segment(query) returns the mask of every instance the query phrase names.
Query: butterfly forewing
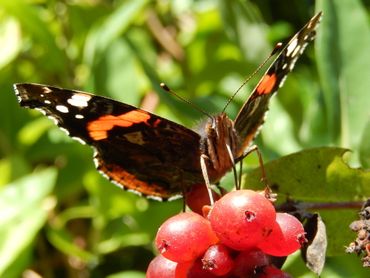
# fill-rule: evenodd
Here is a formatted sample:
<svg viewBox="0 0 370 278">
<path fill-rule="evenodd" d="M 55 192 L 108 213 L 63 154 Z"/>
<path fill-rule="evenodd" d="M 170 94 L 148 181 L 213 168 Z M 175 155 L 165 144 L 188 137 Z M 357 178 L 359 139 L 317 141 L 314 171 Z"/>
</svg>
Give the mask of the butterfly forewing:
<svg viewBox="0 0 370 278">
<path fill-rule="evenodd" d="M 295 34 L 285 47 L 281 51 L 258 83 L 245 103 L 239 112 L 235 120 L 235 127 L 236 131 L 243 142 L 240 151 L 238 155 L 241 155 L 245 148 L 250 144 L 257 134 L 259 129 L 263 123 L 265 114 L 268 109 L 269 100 L 283 84 L 288 74 L 294 67 L 296 61 L 302 54 L 307 44 L 314 39 L 316 28 L 321 19 L 322 13 L 320 12 L 313 17 L 299 32 Z"/>
<path fill-rule="evenodd" d="M 103 97 L 89 94 L 84 92 L 37 84 L 16 84 L 15 88 L 21 106 L 38 109 L 45 114 L 55 120 L 56 124 L 74 138 L 87 143 L 95 148 L 95 161 L 99 170 L 104 173 L 107 177 L 125 188 L 138 192 L 151 197 L 165 199 L 182 192 L 187 187 L 202 180 L 199 163 L 200 152 L 199 147 L 199 135 L 193 131 L 173 122 L 132 106 Z"/>
</svg>

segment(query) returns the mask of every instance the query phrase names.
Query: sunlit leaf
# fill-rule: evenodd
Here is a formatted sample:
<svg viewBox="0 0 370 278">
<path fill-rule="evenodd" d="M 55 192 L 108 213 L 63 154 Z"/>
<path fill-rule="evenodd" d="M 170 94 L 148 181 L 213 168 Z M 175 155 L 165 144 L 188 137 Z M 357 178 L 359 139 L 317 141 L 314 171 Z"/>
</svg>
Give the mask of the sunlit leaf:
<svg viewBox="0 0 370 278">
<path fill-rule="evenodd" d="M 43 117 L 41 117 L 37 119 L 28 123 L 20 130 L 18 135 L 20 143 L 27 145 L 33 145 L 45 132 L 49 130 L 52 125 L 52 123 L 50 120 Z"/>
<path fill-rule="evenodd" d="M 266 26 L 261 22 L 261 18 L 255 6 L 249 1 L 221 1 L 221 13 L 226 26 L 226 30 L 233 39 L 238 43 L 242 53 L 249 60 L 257 61 L 262 56 L 267 54 L 270 46 L 265 42 L 267 42 L 265 38 L 266 34 Z"/>
<path fill-rule="evenodd" d="M 19 25 L 15 20 L 8 17 L 4 17 L 0 19 L 0 54 L 1 52 L 0 59 L 0 68 L 4 66 L 10 62 L 15 58 L 19 51 L 21 46 L 21 39 Z"/>
<path fill-rule="evenodd" d="M 4 188 L 0 192 L 0 275 L 6 271 L 8 266 L 12 264 L 22 252 L 28 248 L 32 243 L 39 230 L 44 224 L 48 211 L 53 207 L 53 201 L 47 198 L 53 188 L 56 177 L 56 172 L 52 169 L 48 169 L 22 178 Z"/>
<path fill-rule="evenodd" d="M 9 1 L 5 0 L 0 0 L 0 7 L 4 9 L 8 14 L 14 16 L 18 21 L 23 29 L 27 31 L 32 38 L 39 43 L 42 42 L 42 46 L 47 53 L 49 57 L 48 64 L 47 66 L 55 70 L 61 74 L 64 69 L 65 62 L 64 61 L 65 57 L 61 49 L 57 46 L 55 38 L 49 28 L 49 26 L 43 19 L 40 15 L 40 11 L 35 6 L 31 6 L 26 2 L 28 1 L 20 0 Z"/>
<path fill-rule="evenodd" d="M 107 276 L 107 278 L 144 278 L 146 277 L 144 273 L 133 271 L 123 271 L 125 272 L 121 272 Z"/>
<path fill-rule="evenodd" d="M 91 29 L 90 33 L 87 39 L 84 57 L 85 62 L 90 65 L 94 65 L 93 64 L 94 59 L 112 43 L 118 37 L 126 31 L 129 26 L 136 17 L 147 3 L 147 0 L 138 0 L 140 1 L 123 2 L 119 7 L 115 9 L 113 13 L 108 16 L 103 22 L 99 22 L 95 27 Z"/>
<path fill-rule="evenodd" d="M 337 142 L 342 146 L 356 150 L 359 146 L 362 134 L 369 118 L 369 113 L 370 99 L 368 96 L 368 89 L 370 86 L 370 59 L 368 59 L 368 55 L 370 47 L 370 34 L 369 19 L 360 1 L 356 0 L 336 0 L 322 1 L 318 1 L 318 8 L 324 12 L 322 24 L 317 39 L 317 62 L 327 110 L 328 131 Z"/>
<path fill-rule="evenodd" d="M 370 168 L 370 118 L 364 130 L 362 137 L 360 149 L 360 157 L 361 161 L 364 166 L 365 167 Z"/>
</svg>

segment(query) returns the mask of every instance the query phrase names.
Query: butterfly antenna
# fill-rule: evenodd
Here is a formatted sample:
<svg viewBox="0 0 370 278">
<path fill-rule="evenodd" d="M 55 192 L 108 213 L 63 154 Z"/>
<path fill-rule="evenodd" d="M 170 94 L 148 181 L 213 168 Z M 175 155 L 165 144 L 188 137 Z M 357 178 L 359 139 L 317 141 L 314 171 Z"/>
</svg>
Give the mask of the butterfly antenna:
<svg viewBox="0 0 370 278">
<path fill-rule="evenodd" d="M 245 86 L 246 83 L 250 81 L 250 79 L 254 77 L 261 69 L 261 68 L 265 66 L 265 65 L 270 59 L 273 56 L 280 50 L 283 44 L 280 42 L 278 43 L 277 43 L 272 51 L 268 57 L 264 60 L 262 64 L 260 64 L 257 68 L 252 74 L 247 77 L 241 85 L 230 98 L 229 98 L 222 111 L 222 113 L 224 113 L 228 106 L 241 89 Z"/>
<path fill-rule="evenodd" d="M 179 95 L 165 84 L 166 83 L 160 83 L 160 87 L 167 92 L 171 93 L 173 95 L 182 101 L 186 103 L 201 113 L 205 115 L 211 119 L 212 121 L 213 119 L 213 117 L 208 113 L 202 109 L 201 108 L 190 101 L 184 98 Z"/>
</svg>

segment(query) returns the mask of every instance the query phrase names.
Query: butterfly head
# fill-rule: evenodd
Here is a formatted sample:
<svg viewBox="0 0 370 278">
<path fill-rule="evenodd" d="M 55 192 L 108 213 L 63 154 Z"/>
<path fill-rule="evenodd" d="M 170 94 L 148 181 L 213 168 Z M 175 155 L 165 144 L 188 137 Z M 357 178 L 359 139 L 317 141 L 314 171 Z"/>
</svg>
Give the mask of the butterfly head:
<svg viewBox="0 0 370 278">
<path fill-rule="evenodd" d="M 234 128 L 234 122 L 224 113 L 220 114 L 209 118 L 205 124 L 205 131 L 201 138 L 201 151 L 208 159 L 208 170 L 210 174 L 211 180 L 217 180 L 221 177 L 217 176 L 221 173 L 222 177 L 225 172 L 229 171 L 234 164 L 234 159 L 240 145 L 238 136 Z"/>
</svg>

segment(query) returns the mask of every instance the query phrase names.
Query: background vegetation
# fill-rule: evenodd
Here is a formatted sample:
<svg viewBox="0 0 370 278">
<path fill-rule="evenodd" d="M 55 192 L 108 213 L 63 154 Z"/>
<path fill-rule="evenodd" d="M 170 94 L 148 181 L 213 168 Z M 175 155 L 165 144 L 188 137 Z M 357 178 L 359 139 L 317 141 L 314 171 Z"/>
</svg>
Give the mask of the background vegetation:
<svg viewBox="0 0 370 278">
<path fill-rule="evenodd" d="M 170 216 L 181 210 L 181 201 L 162 203 L 147 200 L 123 191 L 109 183 L 96 172 L 91 159 L 92 151 L 69 138 L 38 112 L 19 108 L 11 84 L 19 82 L 36 82 L 95 92 L 138 106 L 143 106 L 158 114 L 190 127 L 203 117 L 190 106 L 163 92 L 158 85 L 162 80 L 184 97 L 212 113 L 217 113 L 244 80 L 267 56 L 277 41 L 284 41 L 300 29 L 315 12 L 323 10 L 324 17 L 315 42 L 310 45 L 276 98 L 272 102 L 267 122 L 256 142 L 261 149 L 265 160 L 269 161 L 303 149 L 325 146 L 351 148 L 350 160 L 353 166 L 366 168 L 370 167 L 370 123 L 369 119 L 370 55 L 369 2 L 356 0 L 286 1 L 200 1 L 190 0 L 180 1 L 36 0 L 0 0 L 0 258 L 0 277 L 33 277 L 37 274 L 44 277 L 144 277 L 145 270 L 153 255 L 152 240 L 160 223 Z M 322 277 L 366 277 L 358 257 L 331 250 Z M 252 79 L 230 104 L 227 112 L 233 118 L 257 81 Z M 284 267 L 296 277 L 312 277 L 297 254 L 290 259 Z M 350 172 L 360 180 L 362 176 L 362 186 L 370 186 L 364 172 Z M 352 188 L 351 194 L 359 191 L 354 179 L 346 179 L 346 186 Z M 254 167 L 258 164 L 252 155 L 247 160 L 249 166 Z M 338 236 L 348 228 L 345 224 L 337 229 Z M 331 193 L 332 198 L 348 193 L 337 191 Z M 353 211 L 353 221 L 357 214 Z"/>
</svg>

